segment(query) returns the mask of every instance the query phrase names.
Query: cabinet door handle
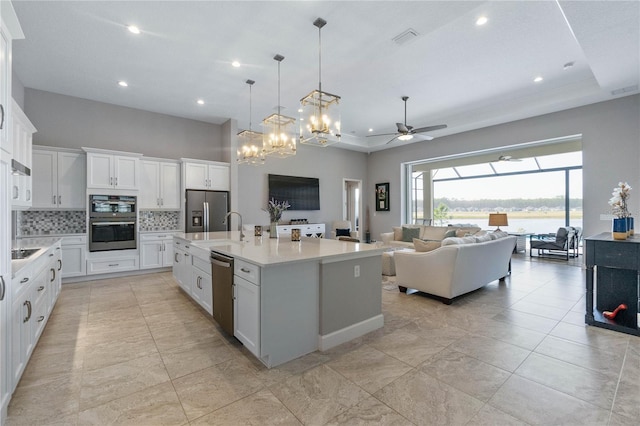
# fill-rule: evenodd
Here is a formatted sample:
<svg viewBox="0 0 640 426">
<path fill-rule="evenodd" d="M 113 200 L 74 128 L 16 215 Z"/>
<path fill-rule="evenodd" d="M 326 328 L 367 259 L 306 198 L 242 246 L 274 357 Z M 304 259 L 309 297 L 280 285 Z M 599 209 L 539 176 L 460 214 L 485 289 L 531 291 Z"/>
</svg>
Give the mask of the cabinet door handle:
<svg viewBox="0 0 640 426">
<path fill-rule="evenodd" d="M 27 194 L 26 199 L 28 201 L 32 200 L 31 199 L 31 190 L 27 189 L 26 194 Z"/>
<path fill-rule="evenodd" d="M 39 286 L 37 290 L 38 292 L 42 292 L 40 291 L 44 290 L 45 287 L 43 286 Z"/>
<path fill-rule="evenodd" d="M 60 259 L 58 259 L 59 266 L 58 267 L 58 271 L 60 271 L 62 267 L 62 260 Z"/>
<path fill-rule="evenodd" d="M 32 313 L 31 301 L 27 300 L 23 303 L 23 306 L 26 306 L 28 311 L 27 312 L 27 316 L 23 319 L 23 323 L 25 323 L 29 321 L 31 317 Z"/>
<path fill-rule="evenodd" d="M 110 184 L 108 185 L 113 186 L 113 177 L 110 177 Z"/>
<path fill-rule="evenodd" d="M 1 274 L 0 277 L 0 301 L 4 300 L 6 291 L 6 286 L 4 278 Z"/>
<path fill-rule="evenodd" d="M 55 280 L 56 272 L 54 268 L 51 268 L 52 276 L 51 280 L 49 281 L 52 282 Z"/>
<path fill-rule="evenodd" d="M 29 281 L 29 279 L 30 278 L 26 277 L 24 278 L 19 282 L 22 284 L 23 284 Z"/>
<path fill-rule="evenodd" d="M 118 177 L 115 177 L 115 186 L 118 186 Z"/>
<path fill-rule="evenodd" d="M 55 206 L 56 202 L 56 197 L 54 194 L 52 197 L 52 204 L 54 204 Z"/>
<path fill-rule="evenodd" d="M 61 205 L 62 204 L 61 201 L 61 195 L 58 195 L 58 204 Z"/>
<path fill-rule="evenodd" d="M 1 103 L 0 105 L 0 112 L 1 116 L 0 121 L 0 129 L 3 129 L 4 125 L 5 117 L 4 107 Z"/>
<path fill-rule="evenodd" d="M 111 267 L 115 267 L 120 265 L 117 263 L 115 264 L 110 264 L 107 266 Z"/>
<path fill-rule="evenodd" d="M 177 258 L 178 254 L 179 253 L 174 253 L 174 260 L 177 264 L 179 262 L 178 257 Z"/>
<path fill-rule="evenodd" d="M 42 322 L 45 318 L 44 316 L 40 316 L 39 318 L 38 316 L 37 322 Z"/>
<path fill-rule="evenodd" d="M 240 269 L 240 270 L 245 273 L 249 273 L 251 272 L 250 270 L 243 267 Z"/>
</svg>

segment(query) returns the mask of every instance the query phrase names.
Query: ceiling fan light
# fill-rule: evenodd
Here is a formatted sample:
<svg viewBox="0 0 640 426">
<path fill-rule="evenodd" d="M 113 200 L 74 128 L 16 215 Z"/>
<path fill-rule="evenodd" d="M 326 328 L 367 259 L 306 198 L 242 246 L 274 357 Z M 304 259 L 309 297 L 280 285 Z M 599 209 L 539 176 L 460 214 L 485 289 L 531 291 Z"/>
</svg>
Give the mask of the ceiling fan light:
<svg viewBox="0 0 640 426">
<path fill-rule="evenodd" d="M 407 135 L 402 135 L 397 138 L 402 141 L 407 141 L 412 139 L 413 137 L 413 135 L 409 134 L 405 134 Z"/>
</svg>

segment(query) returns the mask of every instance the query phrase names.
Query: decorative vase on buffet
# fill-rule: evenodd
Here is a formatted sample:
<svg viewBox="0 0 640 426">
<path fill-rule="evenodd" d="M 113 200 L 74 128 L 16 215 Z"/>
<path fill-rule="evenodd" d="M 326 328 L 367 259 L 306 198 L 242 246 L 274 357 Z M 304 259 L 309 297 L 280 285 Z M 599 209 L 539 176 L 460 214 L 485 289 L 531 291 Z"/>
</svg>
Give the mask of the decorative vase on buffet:
<svg viewBox="0 0 640 426">
<path fill-rule="evenodd" d="M 271 222 L 270 225 L 270 238 L 277 238 L 277 222 Z"/>
<path fill-rule="evenodd" d="M 612 226 L 612 236 L 614 240 L 627 240 L 627 218 L 614 218 Z"/>
<path fill-rule="evenodd" d="M 278 238 L 277 231 L 277 222 L 282 218 L 282 213 L 291 207 L 288 201 L 277 201 L 272 198 L 268 203 L 266 209 L 262 209 L 269 214 L 270 218 L 270 238 Z"/>
<path fill-rule="evenodd" d="M 627 182 L 619 182 L 617 186 L 613 188 L 612 196 L 608 203 L 612 208 L 612 213 L 616 216 L 613 220 L 612 229 L 612 238 L 615 240 L 624 240 L 631 235 L 631 230 L 633 227 L 633 219 L 630 214 L 628 208 L 628 201 L 630 194 L 631 188 Z"/>
</svg>

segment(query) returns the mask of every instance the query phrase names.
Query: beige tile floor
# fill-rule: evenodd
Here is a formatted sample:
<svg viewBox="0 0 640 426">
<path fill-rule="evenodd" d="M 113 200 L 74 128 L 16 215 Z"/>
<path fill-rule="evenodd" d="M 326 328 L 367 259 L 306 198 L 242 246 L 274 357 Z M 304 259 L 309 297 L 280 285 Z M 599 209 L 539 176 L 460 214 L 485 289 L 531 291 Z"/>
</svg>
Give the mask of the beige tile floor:
<svg viewBox="0 0 640 426">
<path fill-rule="evenodd" d="M 329 351 L 313 353 L 276 368 L 266 369 L 233 339 L 223 334 L 178 288 L 170 273 L 64 285 L 57 305 L 10 404 L 7 425 L 90 424 L 180 425 L 363 424 L 406 425 L 510 425 L 537 424 L 560 425 L 637 425 L 640 414 L 640 337 L 584 326 L 584 272 L 577 262 L 546 261 L 515 255 L 512 275 L 503 283 L 495 282 L 449 306 L 417 294 L 403 295 L 388 280 L 382 286 L 385 328 Z"/>
</svg>

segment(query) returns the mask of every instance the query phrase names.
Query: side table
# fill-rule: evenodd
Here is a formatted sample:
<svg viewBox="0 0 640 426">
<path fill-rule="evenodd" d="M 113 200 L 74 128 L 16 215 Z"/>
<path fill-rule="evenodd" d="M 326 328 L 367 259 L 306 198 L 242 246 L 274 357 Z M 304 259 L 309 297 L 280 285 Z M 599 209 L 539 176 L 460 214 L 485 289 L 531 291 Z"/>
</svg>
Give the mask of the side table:
<svg viewBox="0 0 640 426">
<path fill-rule="evenodd" d="M 508 235 L 512 236 L 516 236 L 517 238 L 513 253 L 522 252 L 526 252 L 526 243 L 527 239 L 530 235 L 534 235 L 533 233 L 525 232 L 508 232 Z"/>
</svg>

